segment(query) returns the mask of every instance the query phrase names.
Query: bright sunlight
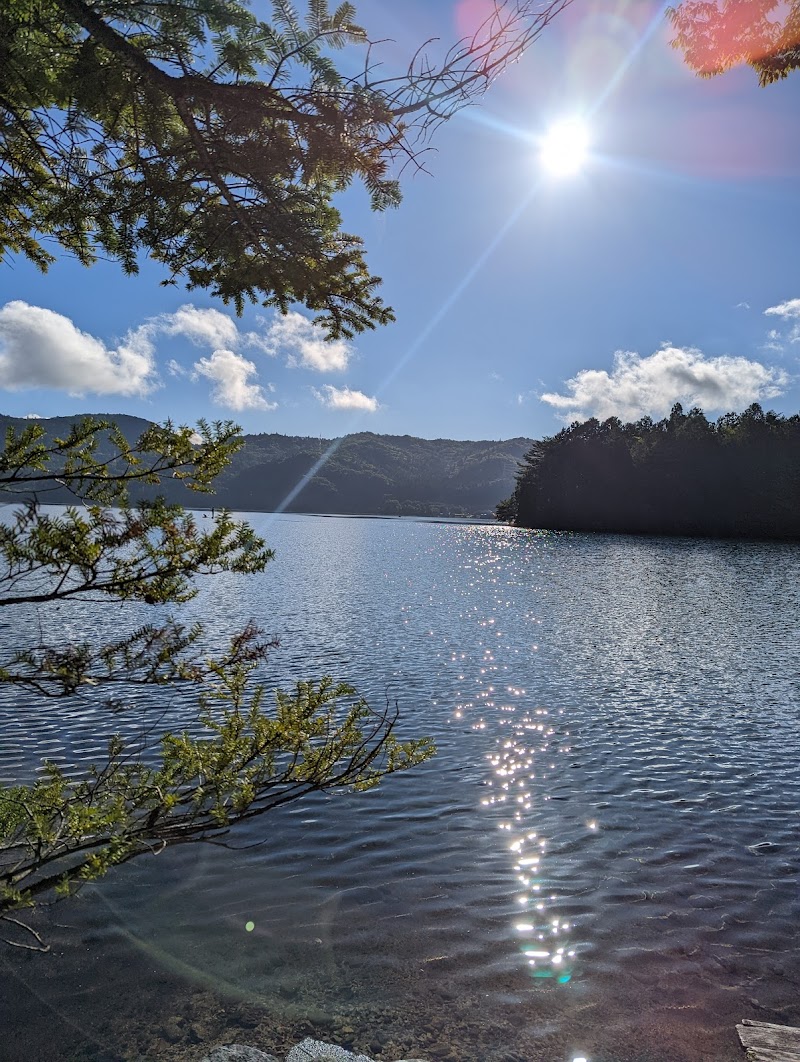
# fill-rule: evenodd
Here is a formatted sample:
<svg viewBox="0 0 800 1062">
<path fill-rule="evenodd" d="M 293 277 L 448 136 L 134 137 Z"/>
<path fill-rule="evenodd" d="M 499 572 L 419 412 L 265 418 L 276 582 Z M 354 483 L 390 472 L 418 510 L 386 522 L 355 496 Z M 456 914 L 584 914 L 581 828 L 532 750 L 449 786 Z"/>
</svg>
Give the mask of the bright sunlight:
<svg viewBox="0 0 800 1062">
<path fill-rule="evenodd" d="M 542 139 L 540 150 L 540 161 L 544 169 L 554 177 L 566 177 L 575 175 L 584 167 L 589 153 L 589 135 L 586 126 L 578 119 L 566 119 L 551 127 Z"/>
</svg>

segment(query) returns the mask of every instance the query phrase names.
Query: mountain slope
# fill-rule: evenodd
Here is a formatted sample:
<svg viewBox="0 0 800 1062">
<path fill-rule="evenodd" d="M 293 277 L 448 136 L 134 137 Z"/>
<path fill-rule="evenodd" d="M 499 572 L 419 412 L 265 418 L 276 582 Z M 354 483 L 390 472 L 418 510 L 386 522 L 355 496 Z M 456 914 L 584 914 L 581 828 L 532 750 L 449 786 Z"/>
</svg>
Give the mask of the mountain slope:
<svg viewBox="0 0 800 1062">
<path fill-rule="evenodd" d="M 365 432 L 333 440 L 266 434 L 244 436 L 245 445 L 218 480 L 216 496 L 208 497 L 188 492 L 177 483 L 165 483 L 168 498 L 197 508 L 218 505 L 240 510 L 399 515 L 474 515 L 491 512 L 496 504 L 513 491 L 518 464 L 532 442 L 522 437 L 504 441 L 427 440 L 410 436 L 388 436 Z M 104 418 L 114 420 L 129 439 L 137 438 L 148 422 L 130 416 L 108 415 Z M 38 421 L 49 435 L 64 434 L 76 417 L 58 417 Z M 0 431 L 12 426 L 22 430 L 30 421 L 0 415 Z M 48 501 L 66 501 L 67 497 L 49 496 Z"/>
</svg>

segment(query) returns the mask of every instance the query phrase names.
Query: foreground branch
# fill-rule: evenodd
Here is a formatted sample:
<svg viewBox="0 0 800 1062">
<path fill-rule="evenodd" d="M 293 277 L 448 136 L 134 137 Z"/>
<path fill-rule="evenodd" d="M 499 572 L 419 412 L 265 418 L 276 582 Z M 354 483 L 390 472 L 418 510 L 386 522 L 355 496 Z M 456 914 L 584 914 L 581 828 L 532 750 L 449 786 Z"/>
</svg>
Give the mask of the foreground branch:
<svg viewBox="0 0 800 1062">
<path fill-rule="evenodd" d="M 258 20 L 241 0 L 205 0 L 200 4 L 162 4 L 140 0 L 19 0 L 0 6 L 0 254 L 24 254 L 44 269 L 54 260 L 46 244 L 53 240 L 88 265 L 100 252 L 118 261 L 128 273 L 137 272 L 141 251 L 167 267 L 170 282 L 205 289 L 241 310 L 248 299 L 285 311 L 298 301 L 312 311 L 330 338 L 348 337 L 394 319 L 376 292 L 381 280 L 369 271 L 360 238 L 343 231 L 334 198 L 355 180 L 362 181 L 377 211 L 400 203 L 398 175 L 407 164 L 417 165 L 434 129 L 458 110 L 476 101 L 502 71 L 515 62 L 571 0 L 494 0 L 483 23 L 436 59 L 436 41 L 418 50 L 402 74 L 378 77 L 373 46 L 348 2 L 329 12 L 325 0 L 314 0 L 302 22 L 289 4 L 274 2 L 272 23 Z M 333 64 L 330 52 L 348 45 L 363 49 L 363 72 L 348 77 Z"/>
<path fill-rule="evenodd" d="M 345 684 L 299 682 L 293 695 L 277 691 L 274 711 L 264 710 L 264 687 L 245 692 L 252 665 L 238 663 L 232 667 L 218 667 L 216 686 L 201 699 L 201 736 L 164 734 L 155 766 L 138 750 L 135 757 L 119 737 L 111 740 L 105 765 L 91 768 L 84 777 L 69 777 L 59 765 L 47 763 L 42 777 L 29 786 L 0 788 L 0 919 L 45 900 L 71 895 L 87 882 L 145 852 L 155 852 L 172 845 L 223 837 L 233 826 L 318 791 L 373 788 L 384 777 L 424 761 L 434 752 L 430 740 L 399 742 L 394 733 L 398 712 L 376 713 Z"/>
</svg>

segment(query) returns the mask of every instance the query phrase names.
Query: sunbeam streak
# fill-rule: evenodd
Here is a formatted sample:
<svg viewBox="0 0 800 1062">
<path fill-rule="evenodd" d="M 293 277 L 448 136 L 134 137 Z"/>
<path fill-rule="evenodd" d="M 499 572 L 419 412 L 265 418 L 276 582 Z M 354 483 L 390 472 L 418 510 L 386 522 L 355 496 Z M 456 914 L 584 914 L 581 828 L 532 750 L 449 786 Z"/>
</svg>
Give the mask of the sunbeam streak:
<svg viewBox="0 0 800 1062">
<path fill-rule="evenodd" d="M 433 315 L 376 390 L 377 396 L 382 394 L 419 350 L 461 297 L 508 233 L 531 203 L 538 189 L 537 184 L 518 205 L 505 222 L 497 231 L 489 243 L 449 295 Z M 345 435 L 332 441 L 324 452 L 287 495 L 275 512 L 284 513 L 313 478 L 335 454 L 341 445 Z"/>
<path fill-rule="evenodd" d="M 596 115 L 603 107 L 629 71 L 637 57 L 659 28 L 663 26 L 666 14 L 671 5 L 669 2 L 660 5 L 654 17 L 609 80 L 605 88 L 598 96 L 588 111 L 591 116 Z"/>
<path fill-rule="evenodd" d="M 337 451 L 343 441 L 345 436 L 333 440 L 321 456 L 288 494 L 277 508 L 274 513 L 284 513 L 294 500 Z"/>
<path fill-rule="evenodd" d="M 464 293 L 508 233 L 531 203 L 540 186 L 536 185 L 519 204 L 505 222 L 497 231 L 487 246 L 426 324 L 413 342 L 397 362 L 378 389 L 379 394 L 388 387 L 422 346 Z"/>
</svg>

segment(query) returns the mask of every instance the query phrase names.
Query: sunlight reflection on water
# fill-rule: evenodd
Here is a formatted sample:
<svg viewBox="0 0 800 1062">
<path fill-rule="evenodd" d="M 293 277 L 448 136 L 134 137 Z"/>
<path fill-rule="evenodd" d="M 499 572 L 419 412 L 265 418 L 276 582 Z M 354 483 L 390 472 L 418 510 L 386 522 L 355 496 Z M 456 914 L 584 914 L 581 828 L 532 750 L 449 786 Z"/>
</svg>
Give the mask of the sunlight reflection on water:
<svg viewBox="0 0 800 1062">
<path fill-rule="evenodd" d="M 264 578 L 220 577 L 186 609 L 186 619 L 203 618 L 212 647 L 253 616 L 283 642 L 269 664 L 269 681 L 280 684 L 328 672 L 351 681 L 375 703 L 399 701 L 403 734 L 431 734 L 440 748 L 436 760 L 361 797 L 318 797 L 236 833 L 236 844 L 267 843 L 240 852 L 192 848 L 131 865 L 96 889 L 72 920 L 119 966 L 130 960 L 131 948 L 234 999 L 254 999 L 284 1017 L 312 1006 L 366 1031 L 388 1013 L 458 1044 L 460 1058 L 572 1059 L 577 1049 L 621 1061 L 737 1058 L 736 1043 L 718 1037 L 744 1015 L 799 1024 L 800 722 L 798 613 L 800 550 L 794 545 L 545 534 L 498 527 L 255 515 L 278 554 Z M 186 695 L 162 705 L 136 694 L 134 712 L 109 719 L 92 699 L 56 713 L 3 696 L 0 777 L 25 774 L 42 754 L 68 762 L 98 755 L 104 734 L 122 725 L 132 734 L 157 710 L 172 725 L 189 717 Z M 99 633 L 108 619 L 101 611 L 71 606 L 26 619 L 31 630 Z M 430 1043 L 413 1041 L 423 1058 L 439 1058 Z"/>
</svg>

